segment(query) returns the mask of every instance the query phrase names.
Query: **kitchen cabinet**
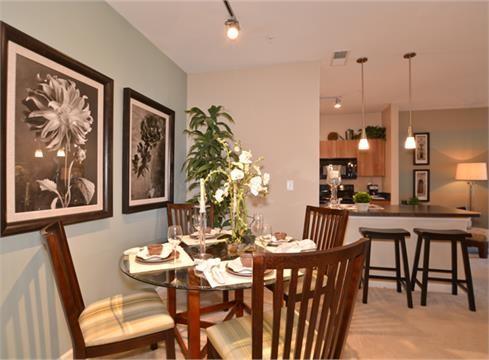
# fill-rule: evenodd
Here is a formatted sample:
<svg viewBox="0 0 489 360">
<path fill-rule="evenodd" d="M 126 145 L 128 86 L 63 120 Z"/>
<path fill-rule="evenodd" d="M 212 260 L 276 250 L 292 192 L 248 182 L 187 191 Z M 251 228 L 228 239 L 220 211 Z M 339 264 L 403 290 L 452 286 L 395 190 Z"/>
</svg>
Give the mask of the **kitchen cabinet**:
<svg viewBox="0 0 489 360">
<path fill-rule="evenodd" d="M 358 176 L 372 177 L 375 176 L 385 176 L 385 140 L 381 139 L 369 139 L 370 149 L 365 151 L 358 151 L 358 140 L 329 140 L 320 142 L 320 158 L 357 158 L 357 172 Z"/>
<path fill-rule="evenodd" d="M 358 176 L 385 176 L 385 140 L 381 139 L 369 139 L 369 150 L 357 151 L 357 172 Z"/>
<path fill-rule="evenodd" d="M 357 148 L 358 140 L 328 140 L 326 141 L 320 141 L 320 158 L 357 158 Z"/>
</svg>

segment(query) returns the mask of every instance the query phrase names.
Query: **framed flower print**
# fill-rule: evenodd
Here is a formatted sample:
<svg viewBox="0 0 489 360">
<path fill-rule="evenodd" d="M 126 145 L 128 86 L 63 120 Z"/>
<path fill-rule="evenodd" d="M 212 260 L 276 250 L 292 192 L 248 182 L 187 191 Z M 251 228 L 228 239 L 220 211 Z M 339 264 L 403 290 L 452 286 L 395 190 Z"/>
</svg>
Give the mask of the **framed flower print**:
<svg viewBox="0 0 489 360">
<path fill-rule="evenodd" d="M 174 156 L 174 111 L 159 103 L 129 88 L 124 88 L 124 95 L 123 164 L 123 213 L 130 213 L 164 207 L 173 200 Z"/>
<path fill-rule="evenodd" d="M 413 197 L 417 197 L 419 201 L 424 202 L 429 202 L 430 198 L 430 169 L 414 169 L 413 172 Z"/>
<path fill-rule="evenodd" d="M 429 165 L 430 161 L 430 135 L 427 131 L 422 133 L 414 133 L 416 147 L 413 153 L 413 165 Z"/>
<path fill-rule="evenodd" d="M 60 219 L 67 224 L 99 219 L 112 216 L 112 124 L 113 80 L 48 46 L 24 33 L 0 21 L 0 33 L 2 54 L 1 63 L 1 236 L 37 230 L 54 220 Z"/>
</svg>

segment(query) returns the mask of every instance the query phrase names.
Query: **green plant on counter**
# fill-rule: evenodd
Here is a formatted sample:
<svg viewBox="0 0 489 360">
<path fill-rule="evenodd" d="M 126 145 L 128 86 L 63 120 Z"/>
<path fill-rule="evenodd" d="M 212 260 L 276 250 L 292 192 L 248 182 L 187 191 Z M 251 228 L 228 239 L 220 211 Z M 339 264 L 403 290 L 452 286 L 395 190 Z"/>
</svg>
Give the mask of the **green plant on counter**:
<svg viewBox="0 0 489 360">
<path fill-rule="evenodd" d="M 227 148 L 223 144 L 227 141 L 232 142 L 234 138 L 233 132 L 227 123 L 234 123 L 233 118 L 227 113 L 223 111 L 223 107 L 213 105 L 208 110 L 208 114 L 196 106 L 186 111 L 190 118 L 189 126 L 184 132 L 190 136 L 193 142 L 190 148 L 186 159 L 182 167 L 186 171 L 186 175 L 190 192 L 199 186 L 200 179 L 205 179 L 211 172 L 227 166 L 226 153 Z M 221 226 L 223 223 L 230 204 L 230 199 L 225 199 L 220 203 L 214 205 L 215 222 L 213 226 Z M 225 175 L 218 174 L 207 181 L 206 185 L 207 199 L 211 199 L 213 195 L 219 188 L 222 182 L 226 180 Z M 189 201 L 197 204 L 197 196 Z"/>
<path fill-rule="evenodd" d="M 353 197 L 353 201 L 356 203 L 370 203 L 370 202 L 372 198 L 367 192 L 357 192 Z"/>
<path fill-rule="evenodd" d="M 366 134 L 368 139 L 386 139 L 386 131 L 385 127 L 379 126 L 368 126 L 365 128 Z M 361 128 L 360 130 L 359 128 L 358 133 L 355 134 L 353 138 L 356 139 L 360 139 L 361 133 Z"/>
<path fill-rule="evenodd" d="M 417 197 L 413 197 L 409 199 L 407 203 L 409 205 L 419 205 L 419 199 Z"/>
</svg>

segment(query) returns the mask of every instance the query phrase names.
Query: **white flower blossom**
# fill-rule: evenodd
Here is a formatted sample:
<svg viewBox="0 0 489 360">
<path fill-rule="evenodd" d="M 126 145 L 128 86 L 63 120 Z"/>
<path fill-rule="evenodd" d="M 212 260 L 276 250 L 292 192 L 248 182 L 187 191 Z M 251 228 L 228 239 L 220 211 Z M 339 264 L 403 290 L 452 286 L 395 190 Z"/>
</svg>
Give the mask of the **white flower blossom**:
<svg viewBox="0 0 489 360">
<path fill-rule="evenodd" d="M 232 170 L 230 175 L 232 180 L 235 181 L 242 179 L 243 179 L 244 175 L 244 172 L 241 170 L 236 168 Z"/>
<path fill-rule="evenodd" d="M 249 185 L 250 191 L 254 196 L 258 196 L 261 191 L 263 190 L 262 183 L 262 179 L 260 176 L 256 176 L 251 179 Z"/>
<path fill-rule="evenodd" d="M 243 164 L 251 164 L 252 162 L 251 160 L 252 156 L 251 152 L 243 150 L 239 156 L 239 161 Z"/>
<path fill-rule="evenodd" d="M 270 174 L 268 173 L 264 173 L 263 176 L 263 185 L 266 186 L 269 184 L 270 180 Z"/>
<path fill-rule="evenodd" d="M 217 203 L 221 203 L 223 200 L 225 195 L 226 195 L 224 190 L 222 189 L 218 189 L 215 194 L 214 197 Z"/>
</svg>

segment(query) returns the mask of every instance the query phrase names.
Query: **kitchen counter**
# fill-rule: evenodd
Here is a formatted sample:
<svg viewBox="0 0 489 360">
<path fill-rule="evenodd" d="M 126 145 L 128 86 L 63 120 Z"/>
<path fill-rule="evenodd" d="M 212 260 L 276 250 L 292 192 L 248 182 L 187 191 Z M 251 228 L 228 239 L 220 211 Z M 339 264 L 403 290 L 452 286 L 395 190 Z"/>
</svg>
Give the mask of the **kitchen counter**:
<svg viewBox="0 0 489 360">
<path fill-rule="evenodd" d="M 406 244 L 409 261 L 409 268 L 412 269 L 417 236 L 414 232 L 413 228 L 422 228 L 446 230 L 450 229 L 467 230 L 471 225 L 471 217 L 480 217 L 480 213 L 433 205 L 387 205 L 375 206 L 367 212 L 358 212 L 350 205 L 344 205 L 350 212 L 348 223 L 345 235 L 344 244 L 352 243 L 361 238 L 359 227 L 384 228 L 403 228 L 412 234 L 406 238 Z M 386 241 L 373 241 L 371 251 L 371 266 L 393 267 L 395 259 L 394 254 L 394 243 Z M 431 244 L 430 261 L 430 267 L 435 268 L 450 269 L 451 263 L 451 243 L 438 241 Z M 430 282 L 430 291 L 450 292 L 452 287 L 443 283 Z M 395 282 L 389 282 L 373 279 L 370 286 L 395 287 Z M 464 279 L 462 258 L 461 254 L 457 257 L 459 277 Z"/>
<path fill-rule="evenodd" d="M 350 210 L 350 216 L 371 216 L 380 217 L 384 216 L 391 217 L 419 217 L 442 218 L 455 218 L 480 217 L 480 213 L 435 205 L 381 205 L 382 209 L 377 209 L 375 208 L 371 209 L 367 212 L 359 212 L 355 210 Z"/>
</svg>

